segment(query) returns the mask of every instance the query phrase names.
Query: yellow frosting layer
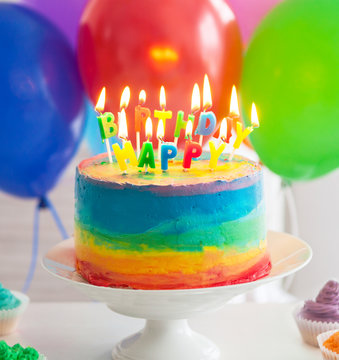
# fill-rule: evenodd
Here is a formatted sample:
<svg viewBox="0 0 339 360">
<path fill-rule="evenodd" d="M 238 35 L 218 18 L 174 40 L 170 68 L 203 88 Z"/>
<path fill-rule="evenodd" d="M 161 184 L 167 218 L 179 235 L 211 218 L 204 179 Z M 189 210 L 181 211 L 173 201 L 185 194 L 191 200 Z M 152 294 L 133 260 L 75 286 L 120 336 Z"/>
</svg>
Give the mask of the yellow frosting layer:
<svg viewBox="0 0 339 360">
<path fill-rule="evenodd" d="M 218 167 L 212 171 L 209 167 L 209 160 L 203 160 L 193 161 L 190 171 L 183 171 L 182 160 L 176 160 L 173 162 L 169 163 L 169 171 L 163 172 L 160 167 L 160 164 L 157 160 L 155 169 L 148 168 L 147 175 L 141 168 L 129 166 L 126 174 L 122 173 L 117 163 L 109 164 L 106 160 L 105 154 L 100 154 L 99 156 L 83 161 L 79 166 L 80 173 L 94 179 L 110 182 L 123 183 L 127 183 L 135 185 L 187 185 L 213 182 L 219 180 L 230 182 L 236 179 L 256 173 L 260 169 L 260 165 L 237 156 L 235 160 L 230 162 L 225 160 L 218 161 Z"/>
</svg>

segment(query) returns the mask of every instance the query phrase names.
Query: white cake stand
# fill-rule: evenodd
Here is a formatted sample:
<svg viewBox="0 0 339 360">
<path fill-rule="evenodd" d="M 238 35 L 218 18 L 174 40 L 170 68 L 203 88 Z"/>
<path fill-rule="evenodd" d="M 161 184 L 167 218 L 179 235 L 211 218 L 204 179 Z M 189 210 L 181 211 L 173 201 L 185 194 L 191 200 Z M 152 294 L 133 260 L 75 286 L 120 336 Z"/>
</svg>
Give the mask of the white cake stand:
<svg viewBox="0 0 339 360">
<path fill-rule="evenodd" d="M 113 350 L 112 356 L 114 360 L 218 360 L 220 355 L 219 349 L 207 338 L 191 330 L 188 325 L 187 319 L 201 313 L 219 309 L 224 306 L 226 302 L 235 296 L 253 289 L 263 284 L 289 275 L 299 270 L 309 262 L 312 256 L 312 250 L 304 241 L 287 234 L 269 231 L 268 236 L 268 244 L 272 262 L 272 269 L 269 276 L 257 281 L 236 285 L 206 288 L 182 290 L 139 290 L 99 287 L 89 284 L 75 270 L 75 256 L 73 239 L 66 240 L 50 250 L 43 259 L 42 263 L 44 268 L 53 275 L 66 281 L 93 299 L 107 304 L 110 309 L 118 313 L 133 317 L 146 319 L 146 325 L 141 331 L 121 341 Z"/>
</svg>

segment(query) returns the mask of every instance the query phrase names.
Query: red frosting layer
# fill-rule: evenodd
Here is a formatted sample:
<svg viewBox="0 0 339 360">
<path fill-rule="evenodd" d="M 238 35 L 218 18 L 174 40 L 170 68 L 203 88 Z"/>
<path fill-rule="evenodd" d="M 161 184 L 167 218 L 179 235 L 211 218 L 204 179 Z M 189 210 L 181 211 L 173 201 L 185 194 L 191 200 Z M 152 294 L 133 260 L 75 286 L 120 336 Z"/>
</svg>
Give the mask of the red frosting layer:
<svg viewBox="0 0 339 360">
<path fill-rule="evenodd" d="M 225 269 L 212 268 L 208 272 L 191 274 L 173 273 L 164 275 L 162 274 L 150 276 L 146 274 L 144 275 L 130 275 L 108 272 L 88 262 L 81 261 L 77 260 L 77 269 L 86 280 L 93 285 L 110 287 L 129 288 L 149 290 L 182 289 L 194 288 L 211 287 L 231 285 L 254 281 L 264 277 L 268 275 L 271 269 L 271 262 L 268 254 L 265 254 L 256 264 L 244 272 L 230 275 L 225 274 Z"/>
</svg>

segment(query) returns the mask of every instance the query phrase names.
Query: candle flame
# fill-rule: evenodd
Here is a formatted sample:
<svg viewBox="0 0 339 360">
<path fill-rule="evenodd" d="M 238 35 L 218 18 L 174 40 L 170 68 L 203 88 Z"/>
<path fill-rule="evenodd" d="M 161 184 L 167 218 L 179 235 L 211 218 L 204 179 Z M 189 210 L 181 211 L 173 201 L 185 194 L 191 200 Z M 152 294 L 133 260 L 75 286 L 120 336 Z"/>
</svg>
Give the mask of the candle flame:
<svg viewBox="0 0 339 360">
<path fill-rule="evenodd" d="M 197 83 L 195 83 L 193 89 L 192 93 L 191 106 L 191 112 L 192 114 L 200 110 L 200 92 L 199 87 Z"/>
<path fill-rule="evenodd" d="M 203 106 L 204 110 L 206 110 L 212 106 L 212 101 L 210 85 L 209 80 L 207 75 L 206 73 L 204 77 L 203 92 Z"/>
<path fill-rule="evenodd" d="M 148 117 L 146 121 L 145 130 L 146 136 L 148 139 L 152 137 L 152 121 L 150 117 Z"/>
<path fill-rule="evenodd" d="M 161 86 L 160 93 L 160 105 L 163 110 L 166 108 L 166 98 L 164 86 Z"/>
<path fill-rule="evenodd" d="M 146 102 L 146 94 L 145 90 L 141 90 L 139 94 L 139 104 L 142 105 Z"/>
<path fill-rule="evenodd" d="M 191 137 L 193 128 L 193 125 L 191 120 L 188 120 L 187 122 L 185 134 L 186 137 Z"/>
<path fill-rule="evenodd" d="M 103 87 L 99 96 L 97 103 L 95 107 L 95 110 L 101 113 L 104 109 L 105 105 L 106 92 L 106 88 L 104 87 Z"/>
<path fill-rule="evenodd" d="M 126 118 L 126 114 L 125 109 L 122 109 L 120 113 L 119 120 L 119 127 L 118 136 L 123 139 L 127 139 L 128 135 L 127 123 Z"/>
<path fill-rule="evenodd" d="M 227 132 L 227 125 L 226 118 L 223 118 L 222 122 L 221 123 L 220 130 L 219 135 L 220 133 L 220 138 L 224 141 L 226 140 Z"/>
<path fill-rule="evenodd" d="M 251 114 L 251 120 L 252 126 L 256 128 L 259 127 L 259 121 L 257 112 L 256 107 L 254 102 L 252 103 Z"/>
<path fill-rule="evenodd" d="M 159 119 L 157 131 L 157 138 L 160 140 L 162 140 L 164 136 L 164 127 L 163 120 L 161 119 Z"/>
<path fill-rule="evenodd" d="M 234 115 L 239 116 L 239 109 L 237 93 L 235 85 L 233 85 L 232 90 L 230 105 L 230 114 Z"/>
<path fill-rule="evenodd" d="M 123 91 L 121 96 L 120 105 L 120 109 L 127 108 L 130 100 L 130 88 L 127 86 L 126 86 Z"/>
</svg>

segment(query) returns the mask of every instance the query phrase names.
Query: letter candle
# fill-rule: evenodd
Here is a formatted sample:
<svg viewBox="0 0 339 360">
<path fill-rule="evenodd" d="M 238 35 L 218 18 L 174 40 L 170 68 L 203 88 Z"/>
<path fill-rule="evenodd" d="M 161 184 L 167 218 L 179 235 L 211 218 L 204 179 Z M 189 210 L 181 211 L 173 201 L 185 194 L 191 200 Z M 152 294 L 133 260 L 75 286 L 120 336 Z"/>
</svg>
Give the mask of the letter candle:
<svg viewBox="0 0 339 360">
<path fill-rule="evenodd" d="M 161 106 L 162 110 L 154 110 L 154 117 L 157 118 L 158 118 L 158 124 L 159 126 L 159 122 L 162 121 L 164 130 L 165 132 L 166 126 L 166 120 L 172 118 L 172 111 L 166 111 L 166 98 L 164 86 L 161 86 L 160 93 L 160 108 Z M 159 151 L 160 153 L 160 148 Z"/>
<path fill-rule="evenodd" d="M 211 156 L 209 166 L 211 170 L 217 169 L 217 165 L 218 159 L 226 147 L 226 130 L 227 132 L 226 125 L 226 118 L 224 118 L 221 123 L 220 129 L 219 144 L 217 150 L 213 141 L 209 141 L 209 145 L 210 151 Z"/>
<path fill-rule="evenodd" d="M 216 118 L 215 114 L 211 111 L 206 111 L 212 106 L 212 102 L 211 91 L 208 77 L 205 73 L 204 79 L 203 92 L 203 110 L 200 115 L 199 120 L 198 126 L 195 132 L 196 135 L 200 135 L 199 139 L 199 143 L 202 147 L 203 136 L 207 136 L 212 134 L 216 126 Z M 207 120 L 209 120 L 209 124 L 207 127 Z"/>
<path fill-rule="evenodd" d="M 150 117 L 146 119 L 146 127 L 145 131 L 147 139 L 148 140 L 144 142 L 142 146 L 141 153 L 140 152 L 138 167 L 144 167 L 145 165 L 145 173 L 149 172 L 148 171 L 148 166 L 152 167 L 150 168 L 155 168 L 154 154 L 152 142 L 150 142 L 150 138 L 152 137 L 152 121 Z"/>
<path fill-rule="evenodd" d="M 240 146 L 242 142 L 254 129 L 255 128 L 259 127 L 259 122 L 256 107 L 254 103 L 252 103 L 251 112 L 251 125 L 250 127 L 246 127 L 244 131 L 243 129 L 243 125 L 239 120 L 237 123 L 237 137 L 235 141 L 233 146 L 233 150 L 229 158 L 229 161 L 232 161 L 235 152 Z"/>
<path fill-rule="evenodd" d="M 188 120 L 186 130 L 186 138 L 188 139 L 185 143 L 185 147 L 183 161 L 183 165 L 184 171 L 187 171 L 189 168 L 190 170 L 192 158 L 197 158 L 201 156 L 202 152 L 202 148 L 200 144 L 196 142 L 191 141 L 191 136 L 193 128 L 193 124 L 191 120 Z"/>
<path fill-rule="evenodd" d="M 103 87 L 94 110 L 98 112 L 99 116 L 97 117 L 101 136 L 103 143 L 104 141 L 106 146 L 109 162 L 113 164 L 112 156 L 110 148 L 109 138 L 115 136 L 117 133 L 117 126 L 114 122 L 114 116 L 111 112 L 106 112 L 102 115 L 105 105 L 106 89 L 107 88 Z"/>
<path fill-rule="evenodd" d="M 121 96 L 120 103 L 120 111 L 118 114 L 118 119 L 119 125 L 120 127 L 120 123 L 121 113 L 124 112 L 125 112 L 125 110 L 128 106 L 130 99 L 130 88 L 127 86 L 126 86 L 123 91 Z"/>
<path fill-rule="evenodd" d="M 232 130 L 234 122 L 236 123 L 240 119 L 239 112 L 238 100 L 237 93 L 235 85 L 233 85 L 232 90 L 230 102 L 230 111 L 227 117 L 226 116 L 227 128 L 227 133 L 224 141 L 229 144 L 229 141 L 232 135 Z M 220 138 L 221 125 L 220 128 L 214 135 L 214 137 L 221 139 Z"/>
<path fill-rule="evenodd" d="M 161 167 L 162 171 L 167 171 L 168 169 L 168 161 L 169 159 L 173 159 L 176 157 L 177 153 L 177 148 L 174 143 L 163 143 L 161 146 Z"/>
<path fill-rule="evenodd" d="M 137 153 L 137 157 L 139 157 L 140 153 L 140 139 L 141 125 L 145 126 L 145 125 L 147 118 L 151 116 L 151 112 L 149 108 L 144 107 L 141 105 L 144 105 L 146 100 L 146 94 L 145 90 L 141 90 L 139 94 L 139 103 L 135 108 L 135 125 L 136 141 Z"/>
<path fill-rule="evenodd" d="M 128 131 L 127 127 L 126 114 L 124 108 L 121 112 L 120 116 L 119 131 L 118 135 L 122 140 L 122 148 L 121 150 L 118 144 L 113 144 L 112 147 L 119 166 L 121 171 L 125 174 L 127 173 L 127 165 L 126 163 L 128 159 L 131 165 L 135 166 L 139 165 L 131 142 L 127 140 L 128 136 Z"/>
<path fill-rule="evenodd" d="M 195 115 L 200 109 L 200 92 L 199 87 L 197 83 L 195 83 L 193 88 L 191 102 L 191 113 L 188 117 L 187 121 L 183 120 L 184 116 L 184 112 L 182 111 L 178 111 L 177 115 L 177 119 L 175 131 L 174 136 L 174 143 L 176 147 L 180 136 L 180 133 L 182 129 L 187 129 L 187 127 L 188 121 L 190 121 L 192 122 L 192 127 L 194 124 L 195 119 Z"/>
<path fill-rule="evenodd" d="M 163 119 L 159 119 L 158 124 L 157 132 L 158 144 L 158 159 L 160 162 L 161 158 L 161 148 L 163 140 L 164 134 L 164 128 Z"/>
</svg>

